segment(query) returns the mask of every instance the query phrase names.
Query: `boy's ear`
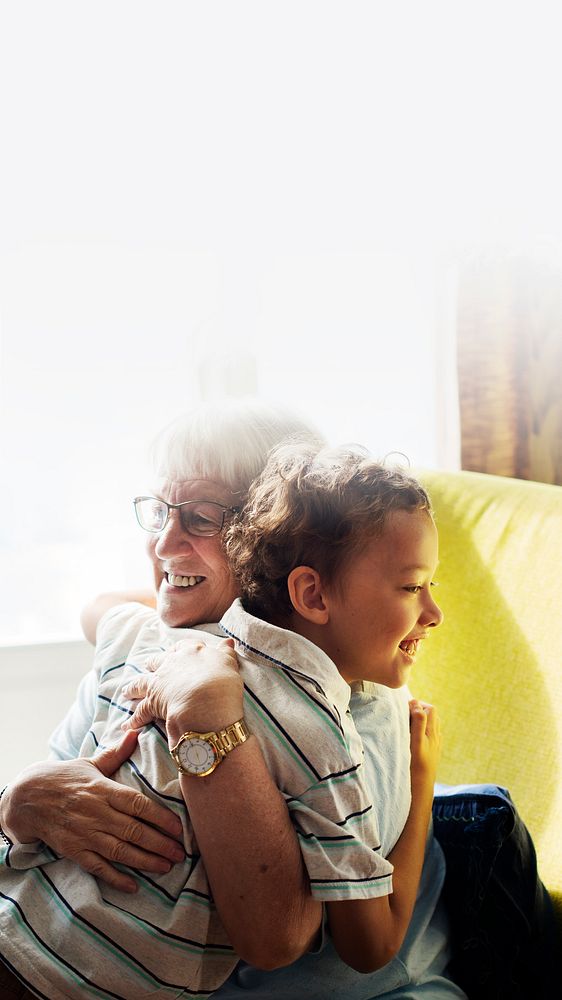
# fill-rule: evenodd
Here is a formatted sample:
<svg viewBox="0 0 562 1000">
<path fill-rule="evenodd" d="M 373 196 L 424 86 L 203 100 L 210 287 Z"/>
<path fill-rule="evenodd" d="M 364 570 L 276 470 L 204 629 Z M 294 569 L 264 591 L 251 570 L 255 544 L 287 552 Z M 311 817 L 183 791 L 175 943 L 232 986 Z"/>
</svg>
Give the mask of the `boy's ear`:
<svg viewBox="0 0 562 1000">
<path fill-rule="evenodd" d="M 293 569 L 288 577 L 287 583 L 290 599 L 295 611 L 305 619 L 315 624 L 322 625 L 327 623 L 329 619 L 329 611 L 324 598 L 323 589 L 320 577 L 316 570 L 306 566 L 300 566 Z"/>
</svg>

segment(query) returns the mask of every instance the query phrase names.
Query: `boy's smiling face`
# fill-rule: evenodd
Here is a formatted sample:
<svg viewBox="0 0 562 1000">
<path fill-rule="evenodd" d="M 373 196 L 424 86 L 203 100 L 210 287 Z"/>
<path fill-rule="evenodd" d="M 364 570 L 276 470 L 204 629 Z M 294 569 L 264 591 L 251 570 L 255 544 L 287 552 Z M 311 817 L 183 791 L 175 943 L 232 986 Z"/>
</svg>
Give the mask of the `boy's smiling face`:
<svg viewBox="0 0 562 1000">
<path fill-rule="evenodd" d="M 442 622 L 443 616 L 433 598 L 431 590 L 432 579 L 438 565 L 438 542 L 436 526 L 428 512 L 423 510 L 399 510 L 388 515 L 382 535 L 366 542 L 364 548 L 345 566 L 337 588 L 324 588 L 324 595 L 330 618 L 314 639 L 334 661 L 346 681 L 370 680 L 396 689 L 406 683 L 421 640 L 429 630 Z"/>
</svg>

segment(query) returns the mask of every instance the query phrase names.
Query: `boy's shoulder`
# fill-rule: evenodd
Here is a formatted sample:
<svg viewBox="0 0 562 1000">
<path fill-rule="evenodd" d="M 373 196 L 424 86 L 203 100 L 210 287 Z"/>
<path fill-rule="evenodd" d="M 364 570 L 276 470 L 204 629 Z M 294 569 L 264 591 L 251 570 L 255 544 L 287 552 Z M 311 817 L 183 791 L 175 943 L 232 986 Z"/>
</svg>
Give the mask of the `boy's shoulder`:
<svg viewBox="0 0 562 1000">
<path fill-rule="evenodd" d="M 245 690 L 245 711 L 250 727 L 260 738 L 270 768 L 276 773 L 274 759 L 278 753 L 287 761 L 292 760 L 311 784 L 330 775 L 357 769 L 363 758 L 362 744 L 349 711 L 350 689 L 326 654 L 304 637 L 257 619 L 245 612 L 238 601 L 238 607 L 233 606 L 221 621 L 222 632 L 234 638 Z"/>
<path fill-rule="evenodd" d="M 334 705 L 340 715 L 346 713 L 349 707 L 351 689 L 327 654 L 305 637 L 257 618 L 245 611 L 238 598 L 224 615 L 220 624 L 223 633 L 235 640 L 236 650 L 242 671 L 254 680 L 256 687 L 274 690 L 278 687 L 287 695 L 294 695 L 290 702 L 307 704 L 307 699 Z"/>
</svg>

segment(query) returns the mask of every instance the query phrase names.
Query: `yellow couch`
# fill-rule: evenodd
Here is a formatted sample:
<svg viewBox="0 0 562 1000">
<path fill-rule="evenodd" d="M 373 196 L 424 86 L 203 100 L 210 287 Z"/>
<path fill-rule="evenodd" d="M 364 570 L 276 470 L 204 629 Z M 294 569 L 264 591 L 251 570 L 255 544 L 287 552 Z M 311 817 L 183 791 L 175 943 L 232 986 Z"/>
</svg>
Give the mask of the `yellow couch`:
<svg viewBox="0 0 562 1000">
<path fill-rule="evenodd" d="M 449 473 L 431 471 L 418 473 L 432 497 L 440 536 L 439 590 L 435 594 L 446 616 L 443 626 L 430 636 L 410 682 L 413 693 L 437 705 L 443 721 L 444 745 L 438 780 L 449 784 L 492 782 L 508 788 L 535 842 L 541 877 L 551 895 L 562 922 L 562 487 L 467 472 Z"/>
</svg>

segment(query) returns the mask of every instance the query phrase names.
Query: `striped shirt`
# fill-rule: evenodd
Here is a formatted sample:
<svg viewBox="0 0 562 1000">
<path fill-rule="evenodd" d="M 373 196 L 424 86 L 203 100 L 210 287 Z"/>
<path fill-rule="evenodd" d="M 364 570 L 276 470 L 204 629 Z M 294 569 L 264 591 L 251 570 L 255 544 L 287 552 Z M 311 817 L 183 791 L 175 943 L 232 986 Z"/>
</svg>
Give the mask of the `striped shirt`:
<svg viewBox="0 0 562 1000">
<path fill-rule="evenodd" d="M 69 860 L 58 858 L 44 844 L 18 845 L 0 852 L 0 953 L 35 992 L 52 1000 L 64 997 L 153 998 L 208 997 L 227 977 L 238 962 L 217 913 L 180 789 L 176 768 L 170 756 L 163 722 L 145 726 L 134 754 L 116 773 L 115 780 L 139 790 L 175 811 L 183 823 L 186 859 L 161 876 L 134 871 L 140 890 L 134 895 L 118 892 L 84 872 Z M 301 845 L 313 895 L 322 900 L 366 898 L 390 893 L 392 865 L 383 858 L 373 809 L 364 787 L 363 747 L 349 713 L 350 690 L 329 658 L 308 640 L 249 616 L 236 601 L 223 618 L 220 629 L 205 626 L 205 641 L 216 642 L 216 634 L 234 636 L 244 682 L 245 716 L 250 730 L 258 739 L 273 777 L 284 796 Z M 133 711 L 120 690 L 136 674 L 144 670 L 146 661 L 193 631 L 165 627 L 153 611 L 137 604 L 110 609 L 99 624 L 94 669 L 82 684 L 76 704 L 53 736 L 53 751 L 60 758 L 88 755 L 121 739 L 121 722 Z"/>
</svg>

